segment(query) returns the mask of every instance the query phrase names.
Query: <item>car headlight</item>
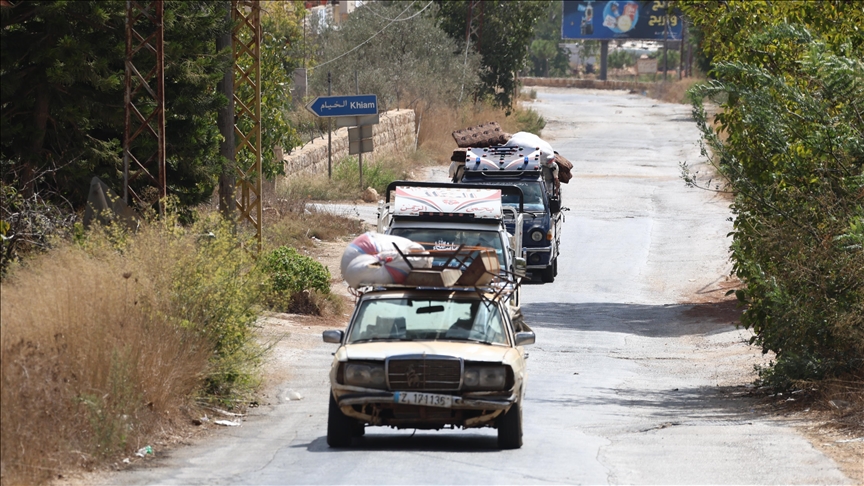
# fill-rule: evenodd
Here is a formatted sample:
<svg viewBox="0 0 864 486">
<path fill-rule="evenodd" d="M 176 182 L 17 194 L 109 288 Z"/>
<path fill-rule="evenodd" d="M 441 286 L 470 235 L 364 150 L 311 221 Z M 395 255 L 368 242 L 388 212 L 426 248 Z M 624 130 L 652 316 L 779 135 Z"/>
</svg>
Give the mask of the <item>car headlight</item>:
<svg viewBox="0 0 864 486">
<path fill-rule="evenodd" d="M 539 242 L 544 239 L 544 234 L 542 230 L 538 228 L 531 230 L 530 235 L 531 240 L 535 242 Z"/>
<path fill-rule="evenodd" d="M 497 366 L 493 367 L 470 367 L 465 369 L 463 376 L 463 388 L 466 390 L 487 390 L 491 391 L 504 389 L 507 383 L 507 369 L 503 366 Z"/>
<path fill-rule="evenodd" d="M 343 375 L 344 384 L 354 386 L 383 389 L 386 389 L 386 379 L 383 365 L 378 365 L 351 363 L 344 364 Z"/>
</svg>

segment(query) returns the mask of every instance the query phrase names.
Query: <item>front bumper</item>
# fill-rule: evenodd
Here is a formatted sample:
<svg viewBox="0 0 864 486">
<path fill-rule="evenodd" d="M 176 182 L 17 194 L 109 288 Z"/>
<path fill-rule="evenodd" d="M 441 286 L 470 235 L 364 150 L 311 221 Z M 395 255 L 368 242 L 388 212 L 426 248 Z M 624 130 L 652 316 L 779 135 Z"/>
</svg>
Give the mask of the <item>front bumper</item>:
<svg viewBox="0 0 864 486">
<path fill-rule="evenodd" d="M 544 269 L 548 267 L 550 263 L 552 254 L 552 247 L 523 247 L 523 252 L 527 265 L 526 265 L 528 269 Z"/>
<path fill-rule="evenodd" d="M 506 412 L 518 399 L 516 392 L 511 390 L 507 396 L 502 396 L 501 392 L 465 392 L 461 396 L 453 394 L 452 406 L 447 408 L 401 404 L 397 403 L 395 392 L 341 386 L 332 390 L 340 409 L 345 415 L 355 418 L 371 425 L 379 425 L 412 428 L 439 428 L 444 425 L 456 425 L 467 428 L 489 426 L 500 415 Z"/>
</svg>

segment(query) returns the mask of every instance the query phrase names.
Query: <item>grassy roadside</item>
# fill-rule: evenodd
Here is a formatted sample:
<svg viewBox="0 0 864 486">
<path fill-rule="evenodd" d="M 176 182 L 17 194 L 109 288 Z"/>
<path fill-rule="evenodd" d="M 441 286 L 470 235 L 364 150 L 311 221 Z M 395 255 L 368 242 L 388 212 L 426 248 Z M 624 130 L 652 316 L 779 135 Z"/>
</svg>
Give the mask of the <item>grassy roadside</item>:
<svg viewBox="0 0 864 486">
<path fill-rule="evenodd" d="M 202 415 L 200 406 L 242 409 L 260 382 L 259 370 L 265 350 L 256 339 L 258 315 L 265 309 L 268 277 L 248 249 L 254 244 L 211 211 L 200 210 L 195 223 L 184 227 L 173 218 L 144 224 L 134 235 L 116 227 L 78 233 L 74 241 L 55 242 L 54 249 L 18 264 L 0 284 L 0 347 L 2 354 L 0 361 L 0 476 L 4 485 L 42 483 L 74 469 L 92 470 L 130 456 L 139 449 L 187 427 Z M 304 205 L 283 201 L 281 207 L 268 206 L 264 250 L 313 243 L 313 238 L 334 239 L 360 229 L 356 221 L 304 209 Z"/>
</svg>

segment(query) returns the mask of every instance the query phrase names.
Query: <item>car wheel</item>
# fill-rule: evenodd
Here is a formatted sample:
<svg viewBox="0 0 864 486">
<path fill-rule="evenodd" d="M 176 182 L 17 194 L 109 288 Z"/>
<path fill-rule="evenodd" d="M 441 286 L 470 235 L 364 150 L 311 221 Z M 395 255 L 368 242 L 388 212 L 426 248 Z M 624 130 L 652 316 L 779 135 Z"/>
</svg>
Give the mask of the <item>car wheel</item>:
<svg viewBox="0 0 864 486">
<path fill-rule="evenodd" d="M 350 418 L 343 414 L 331 391 L 330 397 L 328 417 L 327 436 L 327 442 L 330 447 L 347 447 L 351 445 L 352 439 L 355 435 L 357 423 L 354 419 Z"/>
<path fill-rule="evenodd" d="M 557 256 L 553 261 L 553 267 L 554 269 L 553 274 L 556 278 L 558 274 L 558 267 Z"/>
<path fill-rule="evenodd" d="M 356 437 L 363 437 L 365 434 L 365 424 L 362 422 L 357 421 L 355 425 L 353 431 L 353 436 Z"/>
<path fill-rule="evenodd" d="M 517 449 L 522 447 L 522 417 L 520 403 L 515 403 L 510 408 L 506 414 L 498 418 L 497 422 L 498 436 L 498 446 L 502 449 Z"/>
<path fill-rule="evenodd" d="M 554 262 L 548 266 L 541 271 L 541 278 L 544 283 L 550 283 L 554 282 L 555 278 L 555 271 Z"/>
</svg>

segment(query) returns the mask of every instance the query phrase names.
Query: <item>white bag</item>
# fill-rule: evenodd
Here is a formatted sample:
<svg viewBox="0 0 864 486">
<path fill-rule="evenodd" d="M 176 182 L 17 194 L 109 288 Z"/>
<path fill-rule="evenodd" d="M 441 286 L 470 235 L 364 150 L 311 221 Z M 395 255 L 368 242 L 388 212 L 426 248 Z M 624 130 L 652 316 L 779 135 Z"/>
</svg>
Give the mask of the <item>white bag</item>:
<svg viewBox="0 0 864 486">
<path fill-rule="evenodd" d="M 550 144 L 536 135 L 528 132 L 517 132 L 506 142 L 505 146 L 517 146 L 533 148 L 538 148 L 545 157 L 545 160 L 542 160 L 543 164 L 549 166 L 554 165 L 554 150 Z"/>
<path fill-rule="evenodd" d="M 341 261 L 340 268 L 343 278 L 351 288 L 357 288 L 369 285 L 375 285 L 402 284 L 410 271 L 410 267 L 394 247 L 394 243 L 404 255 L 411 251 L 425 251 L 423 246 L 406 238 L 378 233 L 367 232 L 354 239 L 344 251 Z M 430 268 L 432 264 L 432 257 L 408 257 L 413 268 Z"/>
</svg>

